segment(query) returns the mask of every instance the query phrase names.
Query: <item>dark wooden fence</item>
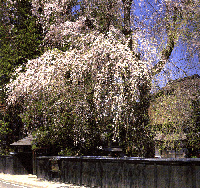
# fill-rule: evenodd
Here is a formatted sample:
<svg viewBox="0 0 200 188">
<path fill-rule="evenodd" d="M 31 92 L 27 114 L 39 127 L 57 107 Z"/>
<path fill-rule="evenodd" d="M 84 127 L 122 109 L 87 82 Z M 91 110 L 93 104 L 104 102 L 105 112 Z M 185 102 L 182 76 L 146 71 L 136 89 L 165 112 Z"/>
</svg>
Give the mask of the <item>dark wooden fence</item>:
<svg viewBox="0 0 200 188">
<path fill-rule="evenodd" d="M 15 175 L 16 174 L 28 174 L 32 173 L 32 154 L 26 153 L 18 153 L 18 154 L 6 156 L 0 156 L 0 173 L 11 174 Z"/>
<path fill-rule="evenodd" d="M 0 172 L 3 173 L 10 174 L 14 174 L 13 170 L 14 166 L 14 160 L 13 156 L 0 156 Z"/>
<path fill-rule="evenodd" d="M 84 185 L 90 187 L 113 188 L 164 188 L 200 188 L 200 159 L 156 159 L 134 158 L 123 158 L 89 157 L 50 157 L 42 156 L 37 158 L 37 177 L 51 180 L 55 180 L 67 183 L 78 185 Z"/>
</svg>

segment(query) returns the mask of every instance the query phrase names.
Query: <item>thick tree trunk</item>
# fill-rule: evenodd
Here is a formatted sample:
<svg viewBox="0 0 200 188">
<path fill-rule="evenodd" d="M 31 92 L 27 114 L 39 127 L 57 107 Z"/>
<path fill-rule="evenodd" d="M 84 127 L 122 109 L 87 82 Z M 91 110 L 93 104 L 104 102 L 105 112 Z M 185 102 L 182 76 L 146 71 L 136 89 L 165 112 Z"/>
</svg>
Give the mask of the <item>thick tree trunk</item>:
<svg viewBox="0 0 200 188">
<path fill-rule="evenodd" d="M 137 148 L 139 152 L 138 155 L 143 156 L 150 157 L 152 153 L 150 152 L 152 147 L 152 143 L 153 143 L 150 137 L 146 128 L 149 123 L 148 112 L 150 101 L 149 102 L 151 80 L 147 80 L 146 78 L 140 78 L 140 80 L 138 84 L 139 96 L 139 101 L 135 107 L 135 111 L 136 119 L 132 126 L 135 127 L 135 134 L 135 138 L 133 138 L 133 143 Z M 175 35 L 171 27 L 168 25 L 166 30 L 168 37 L 167 45 L 166 48 L 162 50 L 161 60 L 155 65 L 151 71 L 151 75 L 150 76 L 152 77 L 162 71 L 164 66 L 170 57 L 171 54 L 174 48 L 174 41 Z M 132 0 L 122 0 L 123 4 L 124 12 L 124 23 L 123 32 L 127 38 L 132 36 L 131 35 L 131 27 L 130 22 L 131 12 Z M 129 44 L 130 49 L 132 50 L 132 39 L 130 39 Z M 143 135 L 143 136 L 142 140 L 136 136 L 137 135 Z M 174 23 L 177 20 L 173 20 Z"/>
<path fill-rule="evenodd" d="M 130 13 L 132 4 L 132 0 L 122 0 L 123 4 L 124 14 L 124 25 L 123 32 L 126 36 L 130 34 L 131 34 L 130 21 Z"/>
<path fill-rule="evenodd" d="M 160 73 L 163 69 L 165 65 L 169 59 L 172 52 L 174 48 L 174 38 L 173 36 L 169 36 L 168 43 L 166 48 L 162 50 L 161 56 L 161 60 L 153 67 L 151 71 L 153 77 L 154 75 L 155 77 L 155 75 Z"/>
<path fill-rule="evenodd" d="M 123 4 L 124 14 L 124 21 L 123 32 L 126 37 L 130 37 L 129 43 L 129 47 L 132 52 L 132 45 L 133 43 L 131 33 L 132 33 L 130 21 L 131 12 L 132 0 L 122 0 Z"/>
</svg>

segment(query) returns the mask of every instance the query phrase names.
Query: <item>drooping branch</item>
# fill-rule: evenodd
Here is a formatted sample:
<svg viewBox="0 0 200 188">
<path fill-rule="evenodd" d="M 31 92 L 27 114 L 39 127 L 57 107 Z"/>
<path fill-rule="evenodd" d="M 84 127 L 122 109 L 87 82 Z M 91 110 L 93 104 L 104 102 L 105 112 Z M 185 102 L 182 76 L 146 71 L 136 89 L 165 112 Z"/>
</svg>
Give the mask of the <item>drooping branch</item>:
<svg viewBox="0 0 200 188">
<path fill-rule="evenodd" d="M 151 71 L 152 75 L 153 76 L 159 73 L 163 70 L 163 68 L 169 59 L 171 55 L 175 45 L 175 41 L 176 35 L 175 26 L 177 19 L 177 11 L 176 7 L 173 7 L 173 11 L 172 9 L 173 15 L 172 23 L 171 25 L 169 21 L 166 26 L 166 30 L 168 38 L 166 48 L 163 49 L 161 53 L 161 60 L 153 67 Z M 166 5 L 167 16 L 171 16 L 170 13 L 168 5 Z"/>
</svg>

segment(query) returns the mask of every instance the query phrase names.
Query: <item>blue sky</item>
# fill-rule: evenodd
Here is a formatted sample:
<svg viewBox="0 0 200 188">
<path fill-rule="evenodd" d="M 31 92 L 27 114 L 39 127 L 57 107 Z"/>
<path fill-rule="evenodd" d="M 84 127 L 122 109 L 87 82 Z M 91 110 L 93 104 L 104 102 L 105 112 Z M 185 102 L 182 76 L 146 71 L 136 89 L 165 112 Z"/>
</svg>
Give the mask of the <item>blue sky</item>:
<svg viewBox="0 0 200 188">
<path fill-rule="evenodd" d="M 156 77 L 160 79 L 159 87 L 161 87 L 165 86 L 168 79 L 173 80 L 180 78 L 187 77 L 185 76 L 190 76 L 195 74 L 199 74 L 200 76 L 200 64 L 199 59 L 197 53 L 196 54 L 195 53 L 193 58 L 188 59 L 187 55 L 189 54 L 186 51 L 186 47 L 185 47 L 180 44 L 176 47 L 174 49 L 170 57 L 169 62 L 164 69 L 164 70 Z"/>
<path fill-rule="evenodd" d="M 179 42 L 179 43 L 174 49 L 170 57 L 169 62 L 165 67 L 161 73 L 157 76 L 158 82 L 159 87 L 162 87 L 166 85 L 167 81 L 173 79 L 171 80 L 177 79 L 181 77 L 190 76 L 194 74 L 199 74 L 200 76 L 200 66 L 199 59 L 197 54 L 194 54 L 194 57 L 189 59 L 187 58 L 188 54 L 186 51 L 187 46 L 185 45 L 184 47 L 183 43 Z M 151 0 L 149 0 L 139 1 L 136 0 L 132 2 L 135 3 L 132 5 L 135 9 L 131 11 L 134 11 L 134 14 L 140 18 L 138 19 L 143 19 L 143 16 L 147 14 L 148 14 L 149 18 L 153 13 L 159 9 L 159 1 Z M 80 8 L 79 4 L 77 6 L 73 8 L 73 11 L 81 9 Z M 147 9 L 148 13 L 146 12 L 144 13 Z M 138 4 L 141 3 L 141 6 Z M 80 1 L 81 0 L 77 1 L 80 2 Z"/>
<path fill-rule="evenodd" d="M 179 40 L 172 53 L 170 57 L 169 61 L 163 70 L 159 75 L 157 75 L 158 86 L 161 87 L 165 86 L 168 81 L 168 80 L 172 80 L 184 77 L 193 75 L 194 74 L 199 74 L 200 76 L 200 64 L 197 52 L 193 54 L 192 53 L 193 57 L 187 52 L 187 48 L 188 48 L 187 44 Z M 141 1 L 139 0 L 135 0 L 133 5 L 132 5 L 134 9 L 134 15 L 135 13 L 137 17 L 138 15 L 139 20 L 144 21 L 144 17 L 147 16 L 147 18 L 151 18 L 151 17 L 155 12 L 159 10 L 161 0 L 156 0 L 158 1 L 152 0 L 145 0 Z M 151 23 L 154 23 L 154 20 L 150 19 L 145 22 L 151 26 Z M 162 36 L 158 36 L 158 38 L 160 37 Z"/>
</svg>

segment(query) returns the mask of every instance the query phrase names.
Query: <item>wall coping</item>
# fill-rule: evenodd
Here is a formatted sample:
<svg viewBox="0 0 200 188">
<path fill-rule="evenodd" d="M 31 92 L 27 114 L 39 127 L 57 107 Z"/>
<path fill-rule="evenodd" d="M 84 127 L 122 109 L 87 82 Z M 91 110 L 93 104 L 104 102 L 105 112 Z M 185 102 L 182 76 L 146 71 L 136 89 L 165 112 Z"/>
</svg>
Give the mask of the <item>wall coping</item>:
<svg viewBox="0 0 200 188">
<path fill-rule="evenodd" d="M 164 162 L 171 163 L 198 163 L 200 166 L 200 158 L 149 158 L 131 157 L 119 157 L 113 158 L 115 157 L 101 156 L 39 156 L 38 159 L 42 159 L 57 160 L 65 159 L 80 160 L 101 160 L 105 161 L 105 160 L 109 162 L 110 161 L 116 162 L 120 161 L 135 162 L 144 163 L 142 162 L 151 163 L 155 163 L 159 162 L 164 163 Z"/>
</svg>

